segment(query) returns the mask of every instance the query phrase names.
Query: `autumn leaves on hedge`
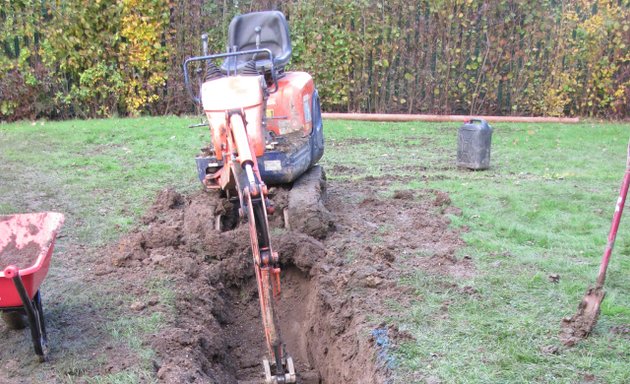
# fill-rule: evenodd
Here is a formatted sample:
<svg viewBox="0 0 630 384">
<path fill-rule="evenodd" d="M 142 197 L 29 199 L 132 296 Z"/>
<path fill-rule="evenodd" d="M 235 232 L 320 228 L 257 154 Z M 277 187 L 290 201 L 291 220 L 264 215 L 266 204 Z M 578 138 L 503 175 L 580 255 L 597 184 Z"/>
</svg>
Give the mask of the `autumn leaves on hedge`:
<svg viewBox="0 0 630 384">
<path fill-rule="evenodd" d="M 185 57 L 200 53 L 200 33 L 209 32 L 211 51 L 224 51 L 228 24 L 236 13 L 280 8 L 289 20 L 294 49 L 291 69 L 308 71 L 316 78 L 325 111 L 467 114 L 628 117 L 630 106 L 630 3 L 626 0 L 569 0 L 564 2 L 513 0 L 383 1 L 361 0 L 242 1 L 106 0 L 0 0 L 0 120 L 40 118 L 102 117 L 120 115 L 187 113 L 196 111 L 183 89 L 181 65 Z"/>
</svg>

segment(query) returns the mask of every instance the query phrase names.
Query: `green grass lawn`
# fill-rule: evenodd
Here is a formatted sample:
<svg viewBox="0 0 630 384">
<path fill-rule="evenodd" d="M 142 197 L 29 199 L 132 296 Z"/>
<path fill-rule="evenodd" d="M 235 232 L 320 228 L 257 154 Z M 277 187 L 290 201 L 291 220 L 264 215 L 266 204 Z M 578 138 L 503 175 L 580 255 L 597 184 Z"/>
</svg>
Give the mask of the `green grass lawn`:
<svg viewBox="0 0 630 384">
<path fill-rule="evenodd" d="M 578 383 L 595 377 L 596 382 L 617 383 L 630 382 L 630 338 L 610 331 L 616 327 L 629 327 L 630 320 L 630 220 L 622 220 L 606 286 L 607 296 L 593 337 L 571 349 L 563 349 L 557 337 L 561 317 L 573 314 L 587 286 L 594 283 L 626 164 L 626 149 L 630 135 L 630 124 L 496 124 L 493 139 L 491 169 L 483 172 L 462 171 L 455 167 L 457 124 L 383 124 L 337 122 L 326 125 L 329 142 L 325 165 L 349 164 L 364 174 L 386 176 L 390 174 L 414 176 L 409 183 L 396 183 L 390 188 L 435 188 L 449 192 L 454 205 L 463 209 L 463 216 L 452 216 L 452 226 L 470 228 L 463 236 L 468 246 L 461 250 L 460 256 L 470 255 L 475 263 L 478 275 L 468 280 L 431 276 L 419 270 L 404 281 L 421 292 L 422 298 L 404 312 L 401 327 L 416 337 L 397 351 L 401 371 L 399 382 L 440 380 L 445 383 Z M 472 286 L 479 295 L 460 295 L 452 284 Z M 358 138 L 368 139 L 351 151 L 344 143 Z M 543 354 L 542 349 L 551 346 L 560 347 L 557 354 Z M 450 301 L 447 319 L 443 317 L 442 303 Z M 557 285 L 549 281 L 549 274 L 560 274 Z"/>
<path fill-rule="evenodd" d="M 99 244 L 109 242 L 128 230 L 150 201 L 156 190 L 170 186 L 183 190 L 196 188 L 193 156 L 207 138 L 203 128 L 187 129 L 188 120 L 168 118 L 121 119 L 7 124 L 0 125 L 0 172 L 3 181 L 0 185 L 0 213 L 46 209 L 59 209 L 67 213 L 73 236 L 88 243 Z"/>
<path fill-rule="evenodd" d="M 490 383 L 576 383 L 583 382 L 630 383 L 630 335 L 615 334 L 614 329 L 630 326 L 630 219 L 623 217 L 606 284 L 607 295 L 598 324 L 592 337 L 571 349 L 562 348 L 557 336 L 561 318 L 573 314 L 587 286 L 594 282 L 626 163 L 626 147 L 630 132 L 629 124 L 602 123 L 560 124 L 494 124 L 491 169 L 479 172 L 459 170 L 454 166 L 458 123 L 405 123 L 397 124 L 325 121 L 327 145 L 322 162 L 331 180 L 368 176 L 393 177 L 386 195 L 397 189 L 435 188 L 449 192 L 454 205 L 464 210 L 462 216 L 452 216 L 452 227 L 468 227 L 462 235 L 467 244 L 458 255 L 472 257 L 477 271 L 474 277 L 464 280 L 426 274 L 422 271 L 410 272 L 403 282 L 422 293 L 412 305 L 390 318 L 415 337 L 396 350 L 397 382 Z M 184 191 L 198 189 L 193 156 L 208 138 L 204 128 L 186 129 L 193 119 L 168 117 L 152 118 L 0 124 L 0 214 L 24 211 L 57 210 L 67 213 L 66 240 L 92 245 L 107 244 L 131 228 L 158 190 L 170 185 Z M 474 287 L 475 295 L 462 295 L 453 285 Z M 542 347 L 560 346 L 557 354 L 543 353 Z M 128 338 L 133 345 L 135 336 L 117 331 L 116 337 Z M 353 168 L 353 173 L 334 171 L 340 165 Z M 559 283 L 549 282 L 549 274 L 560 274 Z M 447 317 L 441 308 L 449 300 Z M 106 325 L 112 329 L 123 323 Z"/>
</svg>

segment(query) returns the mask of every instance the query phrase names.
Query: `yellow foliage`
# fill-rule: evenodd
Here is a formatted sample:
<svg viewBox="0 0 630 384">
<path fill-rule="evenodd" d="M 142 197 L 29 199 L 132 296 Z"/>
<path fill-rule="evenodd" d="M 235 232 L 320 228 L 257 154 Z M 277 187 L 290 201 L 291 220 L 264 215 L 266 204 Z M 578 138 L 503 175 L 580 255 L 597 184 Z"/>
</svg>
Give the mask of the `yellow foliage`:
<svg viewBox="0 0 630 384">
<path fill-rule="evenodd" d="M 121 51 L 125 56 L 125 62 L 124 72 L 127 78 L 124 101 L 130 114 L 136 115 L 147 105 L 160 99 L 156 90 L 165 84 L 166 80 L 168 50 L 165 44 L 161 41 L 163 32 L 168 25 L 168 0 L 120 0 L 122 5 L 121 29 L 120 33 L 123 40 L 121 44 Z"/>
</svg>

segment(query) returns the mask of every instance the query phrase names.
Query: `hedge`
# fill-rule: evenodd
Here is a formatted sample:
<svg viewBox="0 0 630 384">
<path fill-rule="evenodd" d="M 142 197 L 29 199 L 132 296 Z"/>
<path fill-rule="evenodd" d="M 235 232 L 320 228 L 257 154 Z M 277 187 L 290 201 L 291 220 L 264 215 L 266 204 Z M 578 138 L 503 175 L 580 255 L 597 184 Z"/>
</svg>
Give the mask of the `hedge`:
<svg viewBox="0 0 630 384">
<path fill-rule="evenodd" d="M 438 0 L 428 1 L 318 0 L 282 1 L 66 0 L 0 0 L 0 120 L 154 114 L 182 114 L 196 111 L 184 91 L 181 64 L 186 57 L 200 53 L 200 33 L 209 32 L 211 51 L 224 51 L 228 22 L 238 13 L 267 9 L 282 9 L 289 21 L 293 44 L 292 70 L 305 70 L 314 76 L 326 111 L 462 114 L 628 117 L 630 106 L 630 0 L 539 0 Z"/>
</svg>

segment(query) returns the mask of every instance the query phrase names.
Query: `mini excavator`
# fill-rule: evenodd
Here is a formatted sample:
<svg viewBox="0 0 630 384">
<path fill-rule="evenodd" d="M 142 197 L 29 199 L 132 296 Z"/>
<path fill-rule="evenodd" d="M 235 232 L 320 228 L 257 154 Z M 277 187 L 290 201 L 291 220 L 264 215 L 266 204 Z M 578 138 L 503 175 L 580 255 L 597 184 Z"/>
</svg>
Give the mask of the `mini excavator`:
<svg viewBox="0 0 630 384">
<path fill-rule="evenodd" d="M 225 53 L 207 54 L 208 36 L 202 35 L 203 55 L 186 59 L 183 65 L 186 88 L 193 99 L 202 106 L 210 128 L 212 143 L 203 155 L 197 156 L 196 161 L 199 178 L 206 188 L 221 190 L 229 198 L 238 199 L 240 213 L 248 222 L 264 332 L 267 346 L 267 357 L 262 360 L 266 384 L 296 383 L 297 379 L 293 361 L 286 349 L 281 337 L 276 303 L 280 294 L 280 258 L 271 245 L 268 217 L 274 210 L 269 194 L 268 186 L 292 183 L 314 166 L 323 155 L 324 139 L 319 96 L 311 76 L 303 72 L 284 71 L 291 57 L 292 49 L 288 26 L 284 15 L 277 10 L 239 15 L 230 22 L 228 33 L 228 49 Z M 203 78 L 198 94 L 193 93 L 190 69 L 197 66 L 197 76 Z"/>
</svg>

